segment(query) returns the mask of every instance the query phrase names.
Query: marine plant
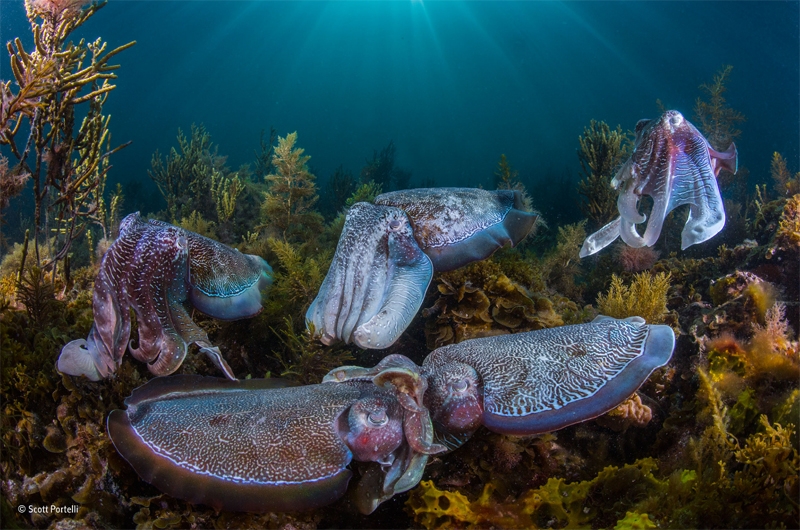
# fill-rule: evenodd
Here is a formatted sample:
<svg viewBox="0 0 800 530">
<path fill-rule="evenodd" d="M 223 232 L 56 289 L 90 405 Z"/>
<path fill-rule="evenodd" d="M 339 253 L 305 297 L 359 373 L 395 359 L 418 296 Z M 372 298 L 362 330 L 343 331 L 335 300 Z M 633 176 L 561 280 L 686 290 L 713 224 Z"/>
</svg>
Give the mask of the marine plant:
<svg viewBox="0 0 800 530">
<path fill-rule="evenodd" d="M 575 281 L 581 272 L 581 261 L 579 252 L 586 235 L 586 220 L 558 227 L 558 233 L 555 247 L 546 253 L 542 261 L 543 273 L 547 286 L 573 299 L 580 299 L 582 292 L 582 287 Z"/>
<path fill-rule="evenodd" d="M 784 206 L 775 235 L 775 244 L 786 249 L 794 249 L 796 252 L 800 247 L 800 194 L 796 194 L 787 200 Z"/>
<path fill-rule="evenodd" d="M 518 183 L 519 172 L 512 168 L 505 154 L 501 154 L 497 167 L 494 173 L 494 185 L 496 189 L 513 189 Z"/>
<path fill-rule="evenodd" d="M 203 124 L 198 125 L 192 124 L 189 139 L 179 127 L 177 136 L 178 150 L 173 146 L 164 160 L 158 150 L 153 154 L 148 175 L 156 184 L 167 205 L 167 213 L 170 219 L 176 222 L 196 211 L 207 219 L 214 215 L 216 210 L 211 193 L 213 175 L 223 171 L 226 159 L 218 155 L 218 148 L 213 143 L 210 135 Z"/>
<path fill-rule="evenodd" d="M 381 186 L 383 190 L 388 191 L 396 189 L 394 180 L 395 162 L 395 147 L 393 141 L 390 141 L 388 145 L 379 152 L 376 150 L 373 151 L 373 156 L 371 160 L 367 159 L 365 167 L 362 167 L 360 176 L 362 183 L 372 181 Z"/>
<path fill-rule="evenodd" d="M 82 0 L 28 0 L 24 4 L 33 35 L 34 49 L 27 51 L 18 37 L 7 44 L 16 91 L 12 88 L 12 81 L 0 82 L 0 145 L 6 145 L 17 163 L 11 168 L 7 159 L 0 160 L 0 185 L 6 206 L 8 198 L 21 191 L 29 178 L 33 180 L 34 217 L 33 255 L 39 267 L 49 270 L 66 259 L 72 245 L 92 223 L 99 225 L 108 233 L 104 186 L 110 166 L 109 157 L 124 146 L 110 147 L 109 116 L 102 111 L 109 94 L 116 86 L 111 82 L 119 65 L 110 64 L 110 59 L 136 43 L 131 42 L 110 50 L 101 38 L 88 42 L 83 39 L 76 43 L 69 40 L 71 34 L 105 5 L 104 1 L 90 4 Z M 42 259 L 41 246 L 52 246 L 47 259 Z"/>
<path fill-rule="evenodd" d="M 644 272 L 635 275 L 629 285 L 625 285 L 621 277 L 613 274 L 611 280 L 611 284 L 607 292 L 598 296 L 597 305 L 599 313 L 616 318 L 625 318 L 633 316 L 640 316 L 647 322 L 653 324 L 664 323 L 667 312 L 667 293 L 669 289 L 671 276 L 669 273 L 658 273 L 653 275 Z"/>
<path fill-rule="evenodd" d="M 778 194 L 783 197 L 790 197 L 800 193 L 800 172 L 796 172 L 794 177 L 788 169 L 785 158 L 779 152 L 774 152 L 771 162 L 771 175 L 774 187 Z"/>
<path fill-rule="evenodd" d="M 277 139 L 277 131 L 271 127 L 269 135 L 269 139 L 265 142 L 265 131 L 261 130 L 259 149 L 254 151 L 255 159 L 254 163 L 255 165 L 252 176 L 255 182 L 260 182 L 265 181 L 267 175 L 269 175 L 273 170 L 272 162 L 274 153 L 274 149 Z"/>
<path fill-rule="evenodd" d="M 578 193 L 583 197 L 579 208 L 589 220 L 592 229 L 596 229 L 611 221 L 618 215 L 617 206 L 617 192 L 611 186 L 611 181 L 617 169 L 631 153 L 632 142 L 629 136 L 623 132 L 620 126 L 612 130 L 606 122 L 591 120 L 590 125 L 584 128 L 584 133 L 578 138 L 580 147 L 578 154 L 583 176 L 578 185 Z"/>
<path fill-rule="evenodd" d="M 326 211 L 326 218 L 329 219 L 336 216 L 345 206 L 346 201 L 356 190 L 356 180 L 350 171 L 346 170 L 341 164 L 335 171 L 328 181 L 326 188 L 327 189 L 326 196 L 329 200 L 325 202 L 322 206 Z"/>
<path fill-rule="evenodd" d="M 741 130 L 736 128 L 738 123 L 745 121 L 744 115 L 730 107 L 723 94 L 728 90 L 726 84 L 733 69 L 733 65 L 725 65 L 714 75 L 712 83 L 705 83 L 699 86 L 705 93 L 707 100 L 698 97 L 695 102 L 694 113 L 694 119 L 706 138 L 715 150 L 721 151 L 725 149 L 741 135 Z"/>
<path fill-rule="evenodd" d="M 314 208 L 318 198 L 315 177 L 308 169 L 307 163 L 311 156 L 304 155 L 304 149 L 295 147 L 298 133 L 294 132 L 279 138 L 273 157 L 274 172 L 266 176 L 268 187 L 261 207 L 262 217 L 268 235 L 281 237 L 286 241 L 297 243 L 312 239 L 322 229 L 323 218 Z"/>
<path fill-rule="evenodd" d="M 230 178 L 218 171 L 214 170 L 211 175 L 211 197 L 216 206 L 217 216 L 220 223 L 224 223 L 230 220 L 235 211 L 237 198 L 245 188 L 242 180 L 237 174 Z"/>
<path fill-rule="evenodd" d="M 371 180 L 369 180 L 358 186 L 349 198 L 345 202 L 345 206 L 349 208 L 354 204 L 361 202 L 373 202 L 375 198 L 383 192 L 381 184 Z"/>
<path fill-rule="evenodd" d="M 471 264 L 458 270 L 441 274 L 437 278 L 437 288 L 439 295 L 433 305 L 423 310 L 423 315 L 426 319 L 425 331 L 429 348 L 434 349 L 444 345 L 461 342 L 466 339 L 547 328 L 561 325 L 565 322 L 557 311 L 578 310 L 574 304 L 556 295 L 539 292 L 533 292 L 504 274 L 502 267 L 492 259 Z"/>
<path fill-rule="evenodd" d="M 643 247 L 633 247 L 626 245 L 618 245 L 616 252 L 616 259 L 625 271 L 634 273 L 643 271 L 652 268 L 661 254 L 652 247 L 645 246 Z"/>
<path fill-rule="evenodd" d="M 303 330 L 298 332 L 295 324 L 290 317 L 286 317 L 281 330 L 276 332 L 284 348 L 280 350 L 273 349 L 273 353 L 278 359 L 282 367 L 280 376 L 297 382 L 304 385 L 320 383 L 326 374 L 335 368 L 349 364 L 354 360 L 353 354 L 340 343 L 327 348 L 314 338 L 312 330 Z"/>
<path fill-rule="evenodd" d="M 277 238 L 268 238 L 269 249 L 277 256 L 277 268 L 274 285 L 271 291 L 271 297 L 280 301 L 280 306 L 274 309 L 290 314 L 304 314 L 309 305 L 316 295 L 323 280 L 331 256 L 324 253 L 313 256 L 306 256 L 294 245 L 284 240 Z M 273 306 L 273 302 L 267 301 L 269 307 Z"/>
<path fill-rule="evenodd" d="M 189 215 L 183 218 L 176 224 L 184 229 L 212 239 L 216 239 L 215 222 L 204 219 L 199 212 L 196 210 Z"/>
</svg>

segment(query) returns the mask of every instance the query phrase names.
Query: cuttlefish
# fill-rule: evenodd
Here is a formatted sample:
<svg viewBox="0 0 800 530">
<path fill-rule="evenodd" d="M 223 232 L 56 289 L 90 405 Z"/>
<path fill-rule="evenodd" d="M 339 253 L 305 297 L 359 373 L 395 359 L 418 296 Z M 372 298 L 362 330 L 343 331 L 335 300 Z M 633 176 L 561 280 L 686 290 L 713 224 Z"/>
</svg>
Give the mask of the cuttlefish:
<svg viewBox="0 0 800 530">
<path fill-rule="evenodd" d="M 653 246 L 659 238 L 666 215 L 676 208 L 686 204 L 690 206 L 688 219 L 682 232 L 682 249 L 706 241 L 721 231 L 725 224 L 725 213 L 716 178 L 722 169 L 736 174 L 738 161 L 736 147 L 733 142 L 724 152 L 716 151 L 699 131 L 676 110 L 666 111 L 658 120 L 640 120 L 635 127 L 636 136 L 633 153 L 618 171 L 610 185 L 619 191 L 617 206 L 620 216 L 586 238 L 580 251 L 581 258 L 592 255 L 610 244 L 619 237 L 631 247 Z M 635 225 L 645 223 L 647 216 L 639 211 L 641 197 L 647 195 L 653 198 L 653 205 L 644 235 L 638 233 Z"/>
<path fill-rule="evenodd" d="M 371 513 L 384 501 L 415 486 L 423 476 L 428 457 L 449 452 L 464 444 L 481 425 L 494 432 L 521 436 L 553 431 L 603 415 L 633 394 L 655 369 L 668 363 L 676 342 L 670 326 L 646 324 L 640 316 L 621 320 L 600 316 L 590 323 L 469 340 L 434 350 L 420 366 L 401 354 L 389 355 L 373 367 L 343 366 L 330 371 L 321 384 L 293 388 L 271 378 L 234 381 L 198 376 L 174 376 L 150 380 L 125 400 L 126 410 L 114 410 L 108 417 L 108 433 L 116 449 L 142 478 L 172 496 L 222 509 L 255 512 L 304 510 L 321 507 L 345 496 L 361 513 Z"/>
<path fill-rule="evenodd" d="M 379 195 L 372 204 L 364 202 L 353 205 L 350 209 L 329 270 L 315 299 L 306 313 L 307 327 L 326 345 L 340 340 L 367 349 L 383 349 L 391 346 L 408 326 L 420 307 L 434 271 L 448 271 L 488 257 L 500 247 L 516 245 L 528 235 L 538 219 L 538 214 L 528 209 L 520 192 L 515 190 L 490 191 L 470 188 L 428 188 L 397 191 Z"/>
<path fill-rule="evenodd" d="M 272 283 L 272 269 L 262 257 L 244 254 L 213 240 L 161 221 L 142 219 L 138 212 L 129 215 L 120 223 L 120 235 L 103 257 L 95 283 L 93 295 L 93 310 L 94 322 L 87 340 L 77 339 L 64 346 L 57 362 L 58 369 L 63 373 L 76 376 L 82 375 L 95 382 L 116 372 L 127 349 L 138 360 L 148 363 L 151 372 L 157 375 L 168 375 L 177 370 L 185 358 L 189 344 L 195 343 L 229 379 L 234 379 L 233 373 L 217 347 L 211 344 L 204 330 L 193 321 L 187 310 L 189 306 L 217 319 L 234 320 L 255 316 L 261 309 L 262 292 Z M 136 314 L 138 326 L 138 346 L 129 342 L 131 331 L 131 309 Z"/>
</svg>

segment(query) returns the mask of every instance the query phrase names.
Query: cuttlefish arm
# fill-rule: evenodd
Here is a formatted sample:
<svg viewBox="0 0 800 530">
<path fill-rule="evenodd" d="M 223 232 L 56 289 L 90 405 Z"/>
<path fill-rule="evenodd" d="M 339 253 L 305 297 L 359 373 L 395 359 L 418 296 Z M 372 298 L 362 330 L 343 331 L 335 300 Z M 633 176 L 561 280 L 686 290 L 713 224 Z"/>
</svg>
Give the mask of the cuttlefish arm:
<svg viewBox="0 0 800 530">
<path fill-rule="evenodd" d="M 127 409 L 112 411 L 107 422 L 108 433 L 117 450 L 143 479 L 171 496 L 225 510 L 256 512 L 305 510 L 326 505 L 342 497 L 353 473 L 346 467 L 353 459 L 391 466 L 402 451 L 403 439 L 399 404 L 390 394 L 367 382 L 289 387 L 284 381 L 270 379 L 235 381 L 196 376 L 172 376 L 153 380 L 138 389 L 125 401 Z"/>
<path fill-rule="evenodd" d="M 353 342 L 363 348 L 381 349 L 390 346 L 406 328 L 418 310 L 433 274 L 433 267 L 429 258 L 419 249 L 406 214 L 398 208 L 357 203 L 348 212 L 343 232 L 327 275 L 306 314 L 307 326 L 327 345 L 339 340 L 349 343 Z"/>
<path fill-rule="evenodd" d="M 665 365 L 672 355 L 675 339 L 671 327 L 660 325 L 648 325 L 639 317 L 619 320 L 601 316 L 590 323 L 471 340 L 437 349 L 426 358 L 422 368 L 429 376 L 429 390 L 425 397 L 427 406 L 434 411 L 434 425 L 443 440 L 449 435 L 462 440 L 481 424 L 496 432 L 515 435 L 528 435 L 552 431 L 599 416 L 617 406 L 634 392 L 656 368 Z"/>
<path fill-rule="evenodd" d="M 93 294 L 93 311 L 94 321 L 87 340 L 77 338 L 64 346 L 57 362 L 57 367 L 60 372 L 76 376 L 84 376 L 93 381 L 98 381 L 109 376 L 116 371 L 128 346 L 131 332 L 130 301 L 127 294 L 130 289 L 129 269 L 139 240 L 144 232 L 148 230 L 148 225 L 137 213 L 125 217 L 120 224 L 119 237 L 103 257 L 95 282 Z"/>
</svg>

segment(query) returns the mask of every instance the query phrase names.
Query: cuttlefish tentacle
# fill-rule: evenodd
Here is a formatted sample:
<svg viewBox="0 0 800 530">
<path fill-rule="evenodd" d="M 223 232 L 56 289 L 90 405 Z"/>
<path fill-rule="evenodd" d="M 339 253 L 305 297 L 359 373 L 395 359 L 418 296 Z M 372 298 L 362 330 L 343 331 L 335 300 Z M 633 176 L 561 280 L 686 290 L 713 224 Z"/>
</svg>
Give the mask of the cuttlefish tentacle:
<svg viewBox="0 0 800 530">
<path fill-rule="evenodd" d="M 681 249 L 706 241 L 723 229 L 725 222 L 725 211 L 716 178 L 722 169 L 736 173 L 738 156 L 733 142 L 723 153 L 713 149 L 699 131 L 677 111 L 666 111 L 658 120 L 641 120 L 636 127 L 636 138 L 632 155 L 620 169 L 612 181 L 612 186 L 619 191 L 617 207 L 621 217 L 587 238 L 580 252 L 581 258 L 597 252 L 612 242 L 618 234 L 631 247 L 653 246 L 658 240 L 667 214 L 679 206 L 689 205 L 689 217 L 682 232 Z M 640 200 L 645 194 L 653 198 L 653 204 L 644 234 L 640 235 L 636 228 L 637 224 L 644 223 L 647 217 L 639 212 Z"/>
<path fill-rule="evenodd" d="M 87 340 L 72 341 L 63 348 L 57 366 L 61 372 L 71 375 L 83 375 L 94 381 L 107 377 L 116 371 L 126 348 L 139 360 L 148 363 L 150 371 L 157 375 L 171 374 L 183 363 L 189 344 L 196 343 L 229 378 L 235 377 L 216 347 L 211 345 L 205 332 L 193 322 L 187 310 L 188 302 L 210 316 L 229 320 L 252 316 L 259 311 L 262 292 L 271 282 L 272 270 L 264 260 L 256 256 L 244 255 L 217 242 L 160 221 L 146 221 L 136 213 L 128 216 L 121 222 L 120 235 L 105 254 L 96 279 L 93 301 L 94 323 Z M 130 309 L 136 314 L 138 325 L 138 338 L 136 346 L 130 340 L 131 328 Z"/>
</svg>

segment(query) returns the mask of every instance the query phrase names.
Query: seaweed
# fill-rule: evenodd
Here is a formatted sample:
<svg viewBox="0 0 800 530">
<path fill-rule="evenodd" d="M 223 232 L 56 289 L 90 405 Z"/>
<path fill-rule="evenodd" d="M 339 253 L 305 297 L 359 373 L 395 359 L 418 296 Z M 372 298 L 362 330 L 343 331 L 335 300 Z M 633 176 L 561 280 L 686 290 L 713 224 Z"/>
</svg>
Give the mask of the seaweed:
<svg viewBox="0 0 800 530">
<path fill-rule="evenodd" d="M 458 270 L 438 275 L 437 280 L 438 299 L 431 306 L 423 310 L 422 315 L 426 319 L 425 330 L 428 345 L 430 349 L 472 338 L 547 328 L 562 325 L 563 320 L 557 311 L 567 309 L 578 311 L 574 304 L 554 294 L 548 295 L 541 292 L 533 292 L 506 276 L 498 263 L 492 260 L 474 263 Z"/>
<path fill-rule="evenodd" d="M 572 299 L 580 299 L 583 288 L 575 281 L 582 271 L 579 253 L 583 241 L 586 237 L 586 220 L 577 223 L 558 227 L 558 234 L 555 248 L 548 252 L 542 260 L 543 275 L 549 287 Z"/>
<path fill-rule="evenodd" d="M 334 217 L 344 208 L 347 200 L 356 190 L 356 181 L 351 172 L 346 170 L 341 164 L 335 171 L 328 181 L 326 188 L 327 189 L 326 196 L 328 200 L 324 202 L 323 206 L 327 219 Z"/>
<path fill-rule="evenodd" d="M 519 175 L 518 171 L 512 168 L 505 154 L 501 154 L 497 167 L 494 173 L 494 185 L 495 189 L 514 189 L 519 183 L 518 179 Z"/>
<path fill-rule="evenodd" d="M 793 251 L 797 254 L 800 249 L 800 194 L 796 194 L 787 200 L 784 206 L 774 238 L 774 244 L 776 247 L 786 251 Z"/>
<path fill-rule="evenodd" d="M 653 275 L 646 273 L 638 273 L 629 285 L 625 285 L 620 277 L 614 274 L 611 279 L 611 284 L 606 294 L 598 296 L 597 305 L 599 313 L 616 318 L 625 318 L 633 316 L 641 317 L 650 324 L 657 324 L 664 323 L 667 312 L 667 295 L 670 285 L 671 274 L 660 273 Z"/>
<path fill-rule="evenodd" d="M 272 350 L 282 365 L 281 377 L 290 379 L 304 385 L 320 383 L 325 375 L 335 368 L 345 365 L 354 360 L 353 354 L 340 343 L 329 347 L 324 346 L 314 338 L 312 328 L 297 332 L 291 317 L 285 317 L 283 329 L 276 332 L 285 348 L 283 352 Z"/>
<path fill-rule="evenodd" d="M 24 3 L 35 45 L 27 52 L 20 37 L 7 43 L 11 68 L 18 90 L 12 92 L 12 81 L 0 82 L 0 145 L 6 146 L 17 162 L 10 170 L 8 158 L 0 158 L 0 185 L 3 207 L 8 205 L 7 199 L 23 191 L 26 181 L 32 180 L 33 212 L 33 256 L 38 266 L 48 273 L 66 260 L 73 244 L 92 224 L 101 225 L 105 233 L 109 232 L 107 207 L 103 194 L 110 166 L 110 156 L 128 144 L 110 148 L 109 116 L 103 113 L 104 104 L 116 86 L 110 82 L 118 76 L 113 71 L 120 67 L 109 63 L 112 58 L 136 43 L 131 42 L 110 50 L 101 38 L 88 42 L 82 39 L 76 43 L 70 41 L 71 35 L 104 6 L 105 2 L 31 0 Z M 47 246 L 47 259 L 39 251 Z M 67 274 L 68 268 L 62 266 L 63 273 Z M 77 125 L 75 117 L 82 117 Z"/>
<path fill-rule="evenodd" d="M 591 120 L 590 124 L 579 138 L 580 149 L 578 151 L 583 177 L 578 184 L 578 193 L 583 197 L 579 208 L 589 220 L 592 230 L 598 229 L 618 216 L 617 206 L 617 192 L 611 187 L 611 181 L 617 169 L 632 152 L 632 142 L 628 134 L 624 133 L 619 125 L 613 131 L 606 122 Z"/>
<path fill-rule="evenodd" d="M 745 121 L 744 115 L 729 106 L 723 94 L 728 90 L 726 85 L 733 69 L 733 65 L 725 65 L 714 75 L 712 83 L 708 84 L 704 83 L 700 87 L 706 94 L 708 101 L 698 97 L 695 102 L 694 117 L 704 135 L 713 148 L 719 151 L 724 151 L 735 140 L 741 135 L 741 130 L 737 129 L 736 124 Z"/>
<path fill-rule="evenodd" d="M 268 189 L 261 207 L 263 227 L 269 237 L 281 237 L 286 241 L 294 243 L 311 241 L 322 228 L 323 218 L 314 208 L 318 198 L 315 177 L 308 169 L 307 163 L 311 156 L 304 155 L 304 149 L 295 147 L 298 133 L 294 132 L 279 138 L 273 157 L 274 172 L 267 175 Z"/>
<path fill-rule="evenodd" d="M 797 172 L 793 177 L 788 169 L 786 161 L 780 153 L 774 152 L 772 157 L 771 166 L 771 176 L 774 187 L 779 196 L 786 197 L 792 197 L 800 192 L 800 172 Z"/>
<path fill-rule="evenodd" d="M 361 169 L 360 178 L 362 183 L 366 183 L 372 181 L 386 191 L 398 190 L 407 188 L 410 182 L 411 172 L 395 166 L 395 146 L 393 141 L 390 141 L 388 145 L 379 152 L 374 149 L 372 160 L 367 160 L 365 166 Z"/>
</svg>

